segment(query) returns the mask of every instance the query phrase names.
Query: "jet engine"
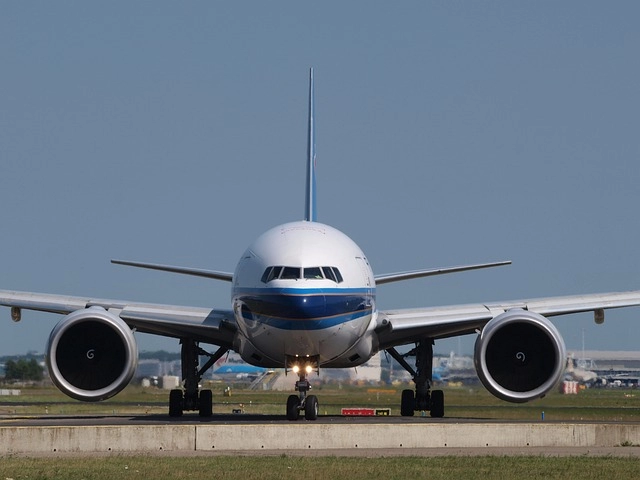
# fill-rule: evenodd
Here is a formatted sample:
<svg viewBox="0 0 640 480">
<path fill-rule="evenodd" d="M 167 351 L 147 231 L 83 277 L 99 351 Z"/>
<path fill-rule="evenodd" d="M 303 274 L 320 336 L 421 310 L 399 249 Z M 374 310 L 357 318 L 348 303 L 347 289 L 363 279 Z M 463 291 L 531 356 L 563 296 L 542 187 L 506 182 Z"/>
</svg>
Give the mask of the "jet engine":
<svg viewBox="0 0 640 480">
<path fill-rule="evenodd" d="M 118 393 L 129 383 L 135 372 L 138 360 L 137 345 L 132 331 L 120 317 L 100 307 L 92 307 L 72 312 L 63 318 L 51 332 L 47 346 L 46 360 L 49 372 L 53 382 L 62 392 L 73 398 L 84 401 L 98 401 L 107 399 Z"/>
<path fill-rule="evenodd" d="M 497 397 L 510 402 L 520 403 L 542 397 L 557 385 L 564 372 L 566 357 L 565 344 L 559 332 L 551 322 L 540 314 L 520 309 L 513 309 L 498 315 L 488 322 L 476 340 L 474 358 L 477 373 L 485 388 Z"/>
</svg>

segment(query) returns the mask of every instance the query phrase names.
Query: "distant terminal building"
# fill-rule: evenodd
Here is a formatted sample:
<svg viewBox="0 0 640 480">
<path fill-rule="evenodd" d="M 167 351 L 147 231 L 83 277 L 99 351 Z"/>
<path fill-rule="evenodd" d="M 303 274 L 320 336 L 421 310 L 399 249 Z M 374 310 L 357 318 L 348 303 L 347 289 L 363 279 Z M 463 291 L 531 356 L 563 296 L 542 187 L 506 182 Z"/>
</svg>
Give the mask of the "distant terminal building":
<svg viewBox="0 0 640 480">
<path fill-rule="evenodd" d="M 375 383 L 380 382 L 382 370 L 380 354 L 376 354 L 366 363 L 354 369 L 349 369 L 351 374 L 350 377 L 352 381 L 373 382 Z"/>
<path fill-rule="evenodd" d="M 573 355 L 577 367 L 591 371 L 597 375 L 597 380 L 594 386 L 607 387 L 615 387 L 640 388 L 640 352 L 632 351 L 570 351 L 569 356 Z"/>
<path fill-rule="evenodd" d="M 138 367 L 135 376 L 137 378 L 143 378 L 160 377 L 168 375 L 179 375 L 181 372 L 179 362 L 175 361 L 171 361 L 167 362 L 156 359 L 142 359 L 138 361 Z"/>
<path fill-rule="evenodd" d="M 619 351 L 569 350 L 568 356 L 572 356 L 580 367 L 598 372 L 640 372 L 640 351 Z"/>
</svg>

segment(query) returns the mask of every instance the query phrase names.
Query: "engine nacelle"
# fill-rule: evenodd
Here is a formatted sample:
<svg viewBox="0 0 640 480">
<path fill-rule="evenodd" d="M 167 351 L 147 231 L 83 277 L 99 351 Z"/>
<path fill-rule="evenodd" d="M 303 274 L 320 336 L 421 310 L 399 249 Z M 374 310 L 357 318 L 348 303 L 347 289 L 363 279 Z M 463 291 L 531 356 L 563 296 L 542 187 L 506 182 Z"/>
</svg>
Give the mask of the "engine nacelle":
<svg viewBox="0 0 640 480">
<path fill-rule="evenodd" d="M 51 332 L 47 346 L 46 361 L 52 381 L 64 393 L 73 398 L 84 401 L 98 401 L 107 399 L 121 391 L 131 380 L 136 370 L 138 358 L 137 345 L 132 331 L 121 318 L 99 307 L 91 307 L 86 309 L 74 311 L 63 318 Z"/>
<path fill-rule="evenodd" d="M 557 385 L 564 373 L 566 358 L 565 344 L 559 332 L 551 322 L 540 314 L 520 309 L 514 309 L 501 314 L 489 321 L 476 340 L 474 358 L 477 373 L 485 388 L 497 397 L 507 401 L 519 403 L 542 397 Z"/>
</svg>

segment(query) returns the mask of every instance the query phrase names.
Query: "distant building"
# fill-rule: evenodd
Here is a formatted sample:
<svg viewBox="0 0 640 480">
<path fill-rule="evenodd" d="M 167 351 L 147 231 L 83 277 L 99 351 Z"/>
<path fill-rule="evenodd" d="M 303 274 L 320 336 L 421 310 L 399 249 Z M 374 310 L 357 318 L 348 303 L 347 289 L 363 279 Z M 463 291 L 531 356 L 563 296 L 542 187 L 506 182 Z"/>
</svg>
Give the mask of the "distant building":
<svg viewBox="0 0 640 480">
<path fill-rule="evenodd" d="M 379 382 L 381 378 L 382 371 L 380 354 L 375 354 L 369 361 L 362 365 L 353 369 L 350 369 L 351 373 L 350 377 L 352 381 Z"/>
<path fill-rule="evenodd" d="M 142 359 L 138 361 L 138 367 L 136 371 L 135 378 L 143 378 L 160 377 L 168 375 L 180 375 L 181 371 L 179 361 L 169 361 L 167 362 L 156 359 Z"/>
<path fill-rule="evenodd" d="M 585 366 L 592 370 L 599 372 L 608 371 L 636 371 L 640 372 L 640 351 L 618 351 L 568 350 L 568 356 L 573 356 L 577 364 L 584 360 Z"/>
</svg>

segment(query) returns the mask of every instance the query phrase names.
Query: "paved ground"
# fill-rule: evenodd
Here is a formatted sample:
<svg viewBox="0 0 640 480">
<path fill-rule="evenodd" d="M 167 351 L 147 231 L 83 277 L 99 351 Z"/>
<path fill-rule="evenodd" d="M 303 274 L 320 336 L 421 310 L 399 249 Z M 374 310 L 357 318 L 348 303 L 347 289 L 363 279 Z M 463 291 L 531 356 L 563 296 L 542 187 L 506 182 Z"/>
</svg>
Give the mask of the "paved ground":
<svg viewBox="0 0 640 480">
<path fill-rule="evenodd" d="M 366 424 L 370 423 L 399 425 L 408 424 L 453 424 L 476 423 L 497 424 L 513 423 L 531 424 L 531 421 L 519 420 L 503 420 L 460 417 L 435 418 L 416 416 L 412 417 L 390 416 L 343 416 L 337 415 L 319 416 L 316 421 L 308 422 L 302 418 L 295 422 L 289 422 L 284 415 L 224 414 L 215 414 L 211 417 L 203 418 L 195 414 L 186 414 L 181 417 L 172 418 L 167 415 L 160 415 L 151 414 L 138 416 L 124 415 L 107 416 L 103 415 L 83 415 L 79 416 L 63 415 L 30 416 L 0 415 L 0 426 L 85 426 L 122 425 L 173 425 L 234 424 L 302 424 L 306 423 L 335 425 L 342 424 Z M 543 421 L 535 423 L 553 424 L 576 423 L 564 421 Z M 613 423 L 611 422 L 598 422 L 583 421 L 579 423 Z M 625 422 L 625 424 L 640 424 L 640 418 L 638 422 Z"/>
</svg>

